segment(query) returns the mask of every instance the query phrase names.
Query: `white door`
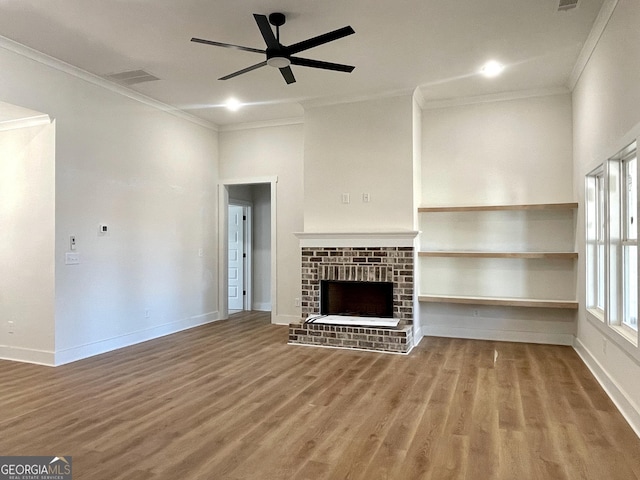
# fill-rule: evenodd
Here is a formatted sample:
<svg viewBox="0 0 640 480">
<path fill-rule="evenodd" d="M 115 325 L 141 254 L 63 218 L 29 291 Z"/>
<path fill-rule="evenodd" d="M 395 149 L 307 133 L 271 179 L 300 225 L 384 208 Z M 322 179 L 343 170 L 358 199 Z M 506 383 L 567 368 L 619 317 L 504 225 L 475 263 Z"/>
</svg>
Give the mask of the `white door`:
<svg viewBox="0 0 640 480">
<path fill-rule="evenodd" d="M 235 205 L 229 205 L 228 242 L 228 306 L 229 310 L 244 310 L 243 288 L 244 282 L 243 276 L 244 270 L 243 266 L 244 246 L 244 234 L 243 217 L 244 207 Z"/>
</svg>

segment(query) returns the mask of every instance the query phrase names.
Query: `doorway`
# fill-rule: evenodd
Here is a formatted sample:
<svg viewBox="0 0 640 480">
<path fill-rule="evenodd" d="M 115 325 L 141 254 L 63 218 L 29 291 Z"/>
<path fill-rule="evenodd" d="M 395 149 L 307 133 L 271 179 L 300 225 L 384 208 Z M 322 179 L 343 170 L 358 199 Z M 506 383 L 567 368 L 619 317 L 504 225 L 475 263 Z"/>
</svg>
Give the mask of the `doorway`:
<svg viewBox="0 0 640 480">
<path fill-rule="evenodd" d="M 273 312 L 273 284 L 272 273 L 275 254 L 272 247 L 274 230 L 272 223 L 274 216 L 272 211 L 273 205 L 274 188 L 271 182 L 241 183 L 226 184 L 223 190 L 226 216 L 224 224 L 226 231 L 224 238 L 226 244 L 222 253 L 227 264 L 225 270 L 227 310 L 229 315 L 243 311 L 262 311 Z"/>
</svg>

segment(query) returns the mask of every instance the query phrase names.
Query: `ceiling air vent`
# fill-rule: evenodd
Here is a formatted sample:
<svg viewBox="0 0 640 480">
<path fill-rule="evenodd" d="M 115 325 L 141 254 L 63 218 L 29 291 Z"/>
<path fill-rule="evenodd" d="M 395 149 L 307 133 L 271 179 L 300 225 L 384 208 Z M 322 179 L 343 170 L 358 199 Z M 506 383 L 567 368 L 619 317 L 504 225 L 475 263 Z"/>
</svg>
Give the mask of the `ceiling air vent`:
<svg viewBox="0 0 640 480">
<path fill-rule="evenodd" d="M 161 80 L 159 78 L 143 70 L 131 70 L 133 71 L 128 71 L 105 75 L 105 77 L 109 79 L 128 86 L 144 82 Z"/>
<path fill-rule="evenodd" d="M 572 9 L 577 7 L 578 5 L 579 0 L 559 0 L 558 11 L 564 11 Z"/>
</svg>

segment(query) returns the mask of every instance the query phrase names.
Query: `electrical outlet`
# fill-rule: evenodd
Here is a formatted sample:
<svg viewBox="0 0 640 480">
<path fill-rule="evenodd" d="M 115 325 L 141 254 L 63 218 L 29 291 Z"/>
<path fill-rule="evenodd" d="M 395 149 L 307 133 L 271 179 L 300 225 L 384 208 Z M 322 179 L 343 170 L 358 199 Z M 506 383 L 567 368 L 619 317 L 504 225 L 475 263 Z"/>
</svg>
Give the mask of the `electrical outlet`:
<svg viewBox="0 0 640 480">
<path fill-rule="evenodd" d="M 295 298 L 295 307 L 300 307 L 301 303 L 300 302 L 300 298 Z"/>
<path fill-rule="evenodd" d="M 150 318 L 150 311 L 149 309 L 145 309 L 144 312 L 144 318 Z"/>
<path fill-rule="evenodd" d="M 10 334 L 14 334 L 15 332 L 15 326 L 14 321 L 10 320 L 7 323 L 7 333 Z"/>
<path fill-rule="evenodd" d="M 65 265 L 77 265 L 81 263 L 80 258 L 80 254 L 76 253 L 69 252 L 65 253 Z"/>
<path fill-rule="evenodd" d="M 363 193 L 362 196 L 362 201 L 365 203 L 369 203 L 370 201 L 370 194 L 368 193 Z"/>
<path fill-rule="evenodd" d="M 478 317 L 479 315 L 479 311 L 476 309 L 475 308 L 472 312 L 473 317 Z"/>
<path fill-rule="evenodd" d="M 349 204 L 350 202 L 350 194 L 348 193 L 342 193 L 341 198 L 341 202 L 344 204 Z"/>
</svg>

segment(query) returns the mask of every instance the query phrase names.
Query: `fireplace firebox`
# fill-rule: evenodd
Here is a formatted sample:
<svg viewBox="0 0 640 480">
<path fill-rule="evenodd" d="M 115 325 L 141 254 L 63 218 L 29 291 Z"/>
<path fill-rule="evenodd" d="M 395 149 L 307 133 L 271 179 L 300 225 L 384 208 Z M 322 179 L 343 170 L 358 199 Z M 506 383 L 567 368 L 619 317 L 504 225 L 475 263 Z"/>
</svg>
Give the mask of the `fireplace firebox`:
<svg viewBox="0 0 640 480">
<path fill-rule="evenodd" d="M 367 317 L 393 318 L 393 282 L 375 282 L 353 281 L 323 280 L 320 283 L 320 313 L 324 315 L 343 315 Z"/>
</svg>

